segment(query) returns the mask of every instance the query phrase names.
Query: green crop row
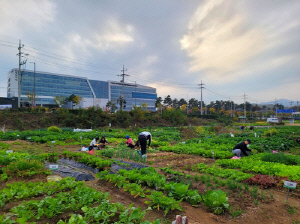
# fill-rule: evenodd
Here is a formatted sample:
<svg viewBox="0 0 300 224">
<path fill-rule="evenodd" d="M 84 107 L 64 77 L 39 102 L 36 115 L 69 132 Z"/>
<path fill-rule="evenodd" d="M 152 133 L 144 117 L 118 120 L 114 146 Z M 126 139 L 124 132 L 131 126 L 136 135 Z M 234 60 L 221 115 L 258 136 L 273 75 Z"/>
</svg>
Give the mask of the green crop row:
<svg viewBox="0 0 300 224">
<path fill-rule="evenodd" d="M 86 207 L 81 208 L 84 214 L 83 216 L 80 214 L 72 215 L 68 222 L 60 221 L 56 224 L 77 224 L 100 223 L 112 223 L 112 221 L 116 219 L 116 216 L 118 216 L 118 222 L 114 221 L 113 223 L 118 224 L 125 224 L 129 223 L 134 224 L 159 224 L 161 223 L 159 219 L 153 222 L 147 221 L 142 221 L 146 213 L 146 210 L 142 211 L 141 212 L 141 208 L 137 208 L 133 207 L 133 204 L 129 205 L 127 209 L 123 204 L 117 203 L 110 203 L 106 201 L 100 204 L 99 206 L 90 208 L 85 206 Z"/>
<path fill-rule="evenodd" d="M 254 156 L 244 157 L 242 159 L 236 160 L 231 159 L 229 160 L 225 159 L 216 161 L 216 164 L 220 165 L 220 166 L 232 168 L 237 168 L 241 169 L 241 171 L 251 172 L 270 175 L 277 175 L 281 177 L 286 177 L 292 180 L 300 180 L 300 166 L 287 165 L 279 163 L 269 162 L 267 162 L 259 160 L 259 154 L 258 156 Z"/>
<path fill-rule="evenodd" d="M 85 206 L 90 206 L 96 203 L 100 203 L 108 199 L 108 193 L 99 192 L 91 188 L 83 186 L 78 186 L 75 188 L 73 188 L 71 192 L 61 192 L 55 195 L 55 197 L 48 196 L 41 200 L 33 200 L 21 203 L 21 204 L 11 209 L 12 216 L 16 216 L 22 219 L 23 222 L 38 220 L 45 216 L 48 218 L 51 218 L 58 215 L 68 211 L 76 211 Z"/>
<path fill-rule="evenodd" d="M 64 151 L 62 153 L 64 157 L 68 158 L 69 159 L 74 159 L 75 161 L 83 163 L 94 168 L 99 168 L 97 169 L 102 170 L 106 167 L 111 167 L 112 163 L 112 161 L 107 159 L 102 159 L 101 157 L 91 156 L 91 155 L 80 152 L 76 152 Z"/>
<path fill-rule="evenodd" d="M 70 223 L 110 223 L 114 220 L 114 223 L 129 223 L 136 224 L 140 223 L 147 224 L 152 224 L 148 221 L 142 221 L 145 215 L 146 211 L 143 211 L 139 208 L 134 208 L 132 204 L 127 208 L 123 205 L 119 203 L 109 203 L 108 197 L 108 193 L 98 192 L 97 190 L 87 187 L 82 183 L 73 185 L 71 192 L 61 192 L 55 195 L 55 197 L 49 196 L 46 197 L 41 200 L 32 200 L 24 202 L 17 206 L 12 208 L 9 213 L 0 216 L 0 222 L 4 224 L 17 223 L 25 223 L 29 221 L 38 221 L 44 218 L 50 219 L 60 214 L 67 213 L 71 211 L 75 212 L 82 210 L 83 214 L 77 215 L 72 215 L 68 222 L 60 221 L 57 224 Z M 160 224 L 159 219 L 154 224 Z M 96 207 L 92 206 L 95 204 L 101 204 Z M 71 187 L 72 183 L 68 185 Z"/>
<path fill-rule="evenodd" d="M 199 172 L 213 175 L 218 177 L 232 179 L 232 180 L 241 181 L 249 178 L 254 176 L 254 175 L 241 172 L 234 169 L 226 169 L 218 167 L 215 165 L 211 166 L 207 165 L 204 163 L 200 163 L 196 165 L 196 166 Z"/>
<path fill-rule="evenodd" d="M 38 174 L 51 174 L 51 171 L 50 171 L 45 168 L 44 161 L 43 157 L 40 156 L 30 155 L 27 153 L 10 153 L 6 155 L 0 155 L 0 167 L 1 181 L 5 181 L 13 176 L 32 176 Z"/>
<path fill-rule="evenodd" d="M 132 182 L 141 184 L 157 190 L 164 191 L 171 197 L 181 200 L 185 200 L 194 206 L 196 206 L 203 201 L 204 205 L 208 206 L 215 214 L 221 214 L 223 211 L 223 209 L 227 209 L 229 205 L 228 203 L 228 199 L 225 193 L 220 190 L 216 191 L 210 191 L 205 195 L 200 196 L 197 190 L 190 190 L 190 185 L 181 183 L 167 182 L 165 176 L 159 174 L 152 166 L 147 168 L 143 168 L 139 170 L 134 169 L 129 171 L 125 170 L 119 170 L 119 174 L 126 178 Z M 162 192 L 158 193 L 152 193 L 155 195 L 157 194 L 157 198 L 162 197 Z"/>
<path fill-rule="evenodd" d="M 96 177 L 102 180 L 106 180 L 114 184 L 120 188 L 124 188 L 124 191 L 129 191 L 131 195 L 135 197 L 139 196 L 142 197 L 146 197 L 150 199 L 150 201 L 145 201 L 145 203 L 150 205 L 153 208 L 157 208 L 159 211 L 159 208 L 165 210 L 165 216 L 169 211 L 170 210 L 182 210 L 182 208 L 179 203 L 180 203 L 182 199 L 178 201 L 177 201 L 172 197 L 168 197 L 162 194 L 162 192 L 152 191 L 151 191 L 150 195 L 148 194 L 151 190 L 145 190 L 140 184 L 136 183 L 130 183 L 127 179 L 127 177 L 121 175 L 115 174 L 108 174 L 109 170 L 106 170 L 96 175 Z"/>
<path fill-rule="evenodd" d="M 57 182 L 49 182 L 45 183 L 41 182 L 29 182 L 25 183 L 24 181 L 18 182 L 16 182 L 12 184 L 6 184 L 6 187 L 1 190 L 0 191 L 0 207 L 2 207 L 7 203 L 11 201 L 21 200 L 44 195 L 48 195 L 48 196 L 59 192 L 74 189 L 72 188 L 83 186 L 83 182 L 75 182 L 75 178 L 71 178 L 69 177 Z"/>
<path fill-rule="evenodd" d="M 164 151 L 174 152 L 179 154 L 183 153 L 185 154 L 189 154 L 198 155 L 206 157 L 213 157 L 222 159 L 223 158 L 230 158 L 234 155 L 231 153 L 231 149 L 230 152 L 227 148 L 228 151 L 222 151 L 216 147 L 209 147 L 207 144 L 207 149 L 203 148 L 201 148 L 200 144 L 191 144 L 187 145 L 183 144 L 177 144 L 179 145 L 169 146 L 165 146 L 159 147 L 159 150 Z"/>
<path fill-rule="evenodd" d="M 154 168 L 150 167 L 146 168 L 143 168 L 139 170 L 134 169 L 129 171 L 125 170 L 119 170 L 119 174 L 120 174 L 128 179 L 132 182 L 139 183 L 143 185 L 147 186 L 151 188 L 155 188 L 157 190 L 161 190 L 167 192 L 170 196 L 180 200 L 184 199 L 188 202 L 193 205 L 196 205 L 200 203 L 202 199 L 198 192 L 195 190 L 189 190 L 189 185 L 180 183 L 175 183 L 173 182 L 169 183 L 167 182 L 165 177 L 157 173 L 157 172 Z"/>
<path fill-rule="evenodd" d="M 80 142 L 85 139 L 91 140 L 97 137 L 105 136 L 107 138 L 111 138 L 115 141 L 117 141 L 116 139 L 120 139 L 118 141 L 122 141 L 123 138 L 125 142 L 125 136 L 130 135 L 133 139 L 137 138 L 138 134 L 143 131 L 142 129 L 135 132 L 123 130 L 119 130 L 111 132 L 100 131 L 82 132 L 73 132 L 69 131 L 65 132 L 56 132 L 43 130 L 41 131 L 23 131 L 9 132 L 3 133 L 5 132 L 0 132 L 0 140 L 4 141 L 7 140 L 16 140 L 18 139 L 32 141 L 30 142 L 44 143 L 54 141 L 64 141 L 68 139 L 72 142 Z M 157 130 L 151 130 L 152 135 L 156 141 L 169 141 L 176 140 L 174 141 L 180 140 L 180 132 L 175 129 L 161 128 Z"/>
</svg>

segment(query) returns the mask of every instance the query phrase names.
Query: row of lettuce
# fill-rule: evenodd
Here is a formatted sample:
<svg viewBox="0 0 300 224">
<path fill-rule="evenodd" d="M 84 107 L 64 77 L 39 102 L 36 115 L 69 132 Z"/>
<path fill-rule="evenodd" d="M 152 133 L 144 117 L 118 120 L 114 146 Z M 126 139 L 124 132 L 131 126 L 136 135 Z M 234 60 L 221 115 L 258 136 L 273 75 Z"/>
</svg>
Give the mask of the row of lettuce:
<svg viewBox="0 0 300 224">
<path fill-rule="evenodd" d="M 147 210 L 142 211 L 142 208 L 135 208 L 132 204 L 127 207 L 120 203 L 111 203 L 109 200 L 109 194 L 106 192 L 98 191 L 92 188 L 85 186 L 83 182 L 75 182 L 74 178 L 66 178 L 58 182 L 50 182 L 46 183 L 40 182 L 30 182 L 26 183 L 22 182 L 17 182 L 13 184 L 7 184 L 7 186 L 0 191 L 0 207 L 2 207 L 6 204 L 13 201 L 24 201 L 10 210 L 10 212 L 0 216 L 0 222 L 4 224 L 19 223 L 35 223 L 44 218 L 50 220 L 62 214 L 70 214 L 64 220 L 60 220 L 57 224 L 74 223 L 112 223 L 152 224 L 160 224 L 159 220 L 152 222 L 143 220 Z M 40 200 L 29 200 L 36 197 L 44 197 Z"/>
<path fill-rule="evenodd" d="M 208 191 L 204 194 L 200 195 L 197 190 L 192 190 L 190 184 L 171 182 L 168 181 L 164 175 L 160 174 L 152 167 L 147 167 L 147 168 L 127 170 L 123 169 L 119 170 L 118 173 L 110 174 L 108 169 L 96 175 L 101 180 L 105 180 L 111 182 L 116 187 L 122 188 L 126 191 L 130 192 L 133 197 L 145 197 L 151 200 L 145 201 L 145 203 L 158 210 L 161 208 L 165 211 L 165 215 L 171 210 L 182 210 L 180 202 L 184 200 L 193 206 L 197 206 L 201 203 L 206 206 L 215 214 L 220 214 L 229 208 L 228 198 L 225 192 L 221 190 Z"/>
</svg>

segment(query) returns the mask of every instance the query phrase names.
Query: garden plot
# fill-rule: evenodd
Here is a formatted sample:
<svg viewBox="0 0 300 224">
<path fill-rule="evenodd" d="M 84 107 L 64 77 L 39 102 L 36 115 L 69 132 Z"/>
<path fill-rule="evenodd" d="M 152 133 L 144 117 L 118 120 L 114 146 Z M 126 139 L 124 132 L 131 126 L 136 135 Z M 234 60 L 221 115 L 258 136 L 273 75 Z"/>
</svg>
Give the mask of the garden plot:
<svg viewBox="0 0 300 224">
<path fill-rule="evenodd" d="M 85 191 L 90 195 L 99 195 L 100 190 L 109 193 L 110 201 L 105 203 L 105 212 L 112 208 L 114 215 L 110 213 L 111 223 L 122 220 L 124 212 L 137 214 L 140 219 L 136 219 L 132 223 L 144 223 L 140 220 L 148 220 L 154 223 L 158 219 L 157 223 L 169 223 L 174 220 L 177 214 L 187 215 L 191 223 L 298 223 L 300 199 L 296 197 L 297 189 L 290 192 L 288 204 L 286 204 L 286 188 L 282 188 L 282 182 L 271 185 L 263 175 L 263 183 L 258 184 L 256 176 L 261 172 L 258 168 L 252 169 L 238 165 L 244 161 L 247 165 L 251 162 L 252 167 L 266 163 L 275 164 L 277 168 L 288 166 L 288 172 L 293 174 L 293 168 L 298 169 L 297 161 L 298 157 L 292 156 L 282 157 L 281 161 L 273 161 L 273 157 L 267 157 L 268 161 L 262 159 L 266 152 L 258 153 L 262 149 L 283 151 L 286 156 L 290 149 L 297 149 L 297 143 L 293 140 L 295 135 L 300 133 L 295 129 L 278 128 L 276 133 L 272 130 L 272 136 L 266 136 L 255 139 L 252 132 L 236 132 L 235 137 L 225 134 L 213 136 L 211 132 L 207 135 L 212 136 L 209 140 L 204 132 L 195 139 L 185 139 L 185 145 L 178 136 L 178 132 L 174 129 L 167 130 L 168 135 L 172 136 L 172 146 L 166 142 L 163 129 L 153 135 L 158 150 L 150 149 L 146 161 L 135 162 L 134 150 L 131 154 L 121 146 L 123 133 L 113 133 L 112 137 L 116 137 L 115 147 L 109 147 L 110 153 L 99 151 L 99 156 L 91 156 L 86 153 L 76 151 L 80 146 L 80 142 L 72 142 L 68 136 L 68 145 L 62 140 L 56 140 L 56 144 L 31 142 L 18 140 L 18 144 L 14 141 L 6 142 L 5 149 L 13 150 L 16 158 L 18 150 L 29 154 L 19 156 L 23 159 L 28 156 L 41 162 L 58 163 L 62 158 L 65 163 L 76 163 L 85 164 L 80 167 L 72 167 L 79 170 L 97 169 L 101 173 L 95 174 L 89 171 L 96 179 L 84 183 L 84 193 L 79 190 L 75 192 L 85 198 Z M 24 214 L 31 222 L 44 223 L 65 223 L 72 219 L 75 224 L 82 218 L 89 223 L 98 223 L 93 219 L 104 207 L 99 207 L 102 202 L 96 200 L 91 202 L 87 201 L 78 202 L 75 195 L 68 190 L 63 190 L 49 194 L 40 189 L 37 194 L 18 199 L 14 198 L 6 202 L 1 211 L 0 217 L 4 215 L 14 221 L 18 219 L 19 223 L 25 223 L 20 217 Z M 49 170 L 38 170 L 7 172 L 8 163 L 17 161 L 10 160 L 10 156 L 4 160 L 0 160 L 2 167 L 0 172 L 7 174 L 7 178 L 0 185 L 1 191 L 10 187 L 5 183 L 17 183 L 22 180 L 30 181 L 43 180 L 45 186 Z M 250 138 L 259 145 L 254 145 L 257 155 L 253 156 L 253 161 L 248 162 L 247 158 L 234 162 L 227 158 L 230 147 L 245 138 Z M 40 202 L 47 203 L 51 201 L 62 202 L 70 206 L 58 207 L 52 218 L 48 207 L 42 207 L 44 212 L 38 210 L 34 206 L 42 206 Z M 268 176 L 274 176 L 279 171 L 274 168 L 268 171 Z M 212 159 L 212 149 L 219 153 L 220 158 Z M 258 130 L 259 135 L 271 133 L 269 129 Z M 218 200 L 218 197 L 223 198 L 216 208 L 210 205 Z M 249 177 L 254 178 L 250 186 L 245 182 Z M 77 204 L 86 203 L 78 207 L 67 199 L 75 200 Z M 136 210 L 129 207 L 132 203 L 142 209 Z M 34 133 L 27 132 L 20 135 L 24 138 Z M 45 141 L 42 136 L 38 136 L 37 141 Z M 159 151 L 160 147 L 165 147 L 166 151 Z M 127 219 L 120 223 L 130 223 Z M 125 206 L 119 205 L 112 205 L 119 202 Z M 132 169 L 136 166 L 131 164 L 137 164 L 138 169 Z M 299 182 L 296 174 L 294 181 Z M 61 135 L 57 138 L 62 139 L 65 135 Z M 116 164 L 118 169 L 111 169 Z M 15 188 L 22 195 L 22 190 Z M 146 210 L 150 205 L 153 210 Z M 114 170 L 114 174 L 108 170 Z"/>
<path fill-rule="evenodd" d="M 193 155 L 181 154 L 177 154 L 172 152 L 168 152 L 156 151 L 158 152 L 148 154 L 147 161 L 149 163 L 153 165 L 151 166 L 158 167 L 167 167 L 167 166 L 171 167 L 175 167 L 183 169 L 185 169 L 188 167 L 190 167 L 195 164 L 202 162 L 208 164 L 212 164 L 216 161 L 215 160 L 211 158 L 206 158 L 198 156 Z"/>
</svg>

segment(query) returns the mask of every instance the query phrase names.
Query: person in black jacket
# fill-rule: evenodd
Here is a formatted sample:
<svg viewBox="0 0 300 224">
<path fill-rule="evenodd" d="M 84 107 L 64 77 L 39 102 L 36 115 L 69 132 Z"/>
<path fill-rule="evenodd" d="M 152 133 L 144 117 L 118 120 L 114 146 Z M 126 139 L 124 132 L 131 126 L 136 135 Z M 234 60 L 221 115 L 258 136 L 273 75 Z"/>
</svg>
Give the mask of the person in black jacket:
<svg viewBox="0 0 300 224">
<path fill-rule="evenodd" d="M 252 151 L 254 151 L 248 148 L 251 142 L 250 138 L 249 140 L 248 138 L 246 141 L 239 143 L 234 147 L 232 153 L 238 157 L 249 156 L 248 152 Z"/>
<path fill-rule="evenodd" d="M 100 149 L 104 149 L 106 145 L 107 143 L 108 145 L 108 143 L 107 139 L 103 136 L 102 136 L 99 142 L 99 147 Z"/>
<path fill-rule="evenodd" d="M 138 140 L 141 147 L 141 153 L 142 157 L 147 157 L 146 154 L 147 140 L 149 140 L 148 147 L 150 146 L 152 138 L 151 133 L 149 132 L 143 131 L 145 132 L 141 132 L 138 137 Z"/>
</svg>

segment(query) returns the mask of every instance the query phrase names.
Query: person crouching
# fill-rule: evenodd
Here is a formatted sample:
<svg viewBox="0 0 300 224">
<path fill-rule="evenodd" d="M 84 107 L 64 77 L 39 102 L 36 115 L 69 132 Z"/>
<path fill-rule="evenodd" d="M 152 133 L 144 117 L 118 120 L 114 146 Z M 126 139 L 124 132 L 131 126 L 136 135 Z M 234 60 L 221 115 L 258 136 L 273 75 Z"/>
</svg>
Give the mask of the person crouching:
<svg viewBox="0 0 300 224">
<path fill-rule="evenodd" d="M 249 156 L 248 152 L 253 151 L 253 148 L 252 150 L 250 149 L 249 148 L 251 141 L 252 140 L 248 139 L 246 141 L 239 143 L 233 148 L 232 153 L 238 157 L 240 157 Z"/>
<path fill-rule="evenodd" d="M 131 139 L 129 135 L 126 135 L 126 139 L 127 139 L 125 142 L 125 144 L 128 144 L 126 145 L 132 149 L 136 146 L 133 144 L 133 140 Z"/>
</svg>

